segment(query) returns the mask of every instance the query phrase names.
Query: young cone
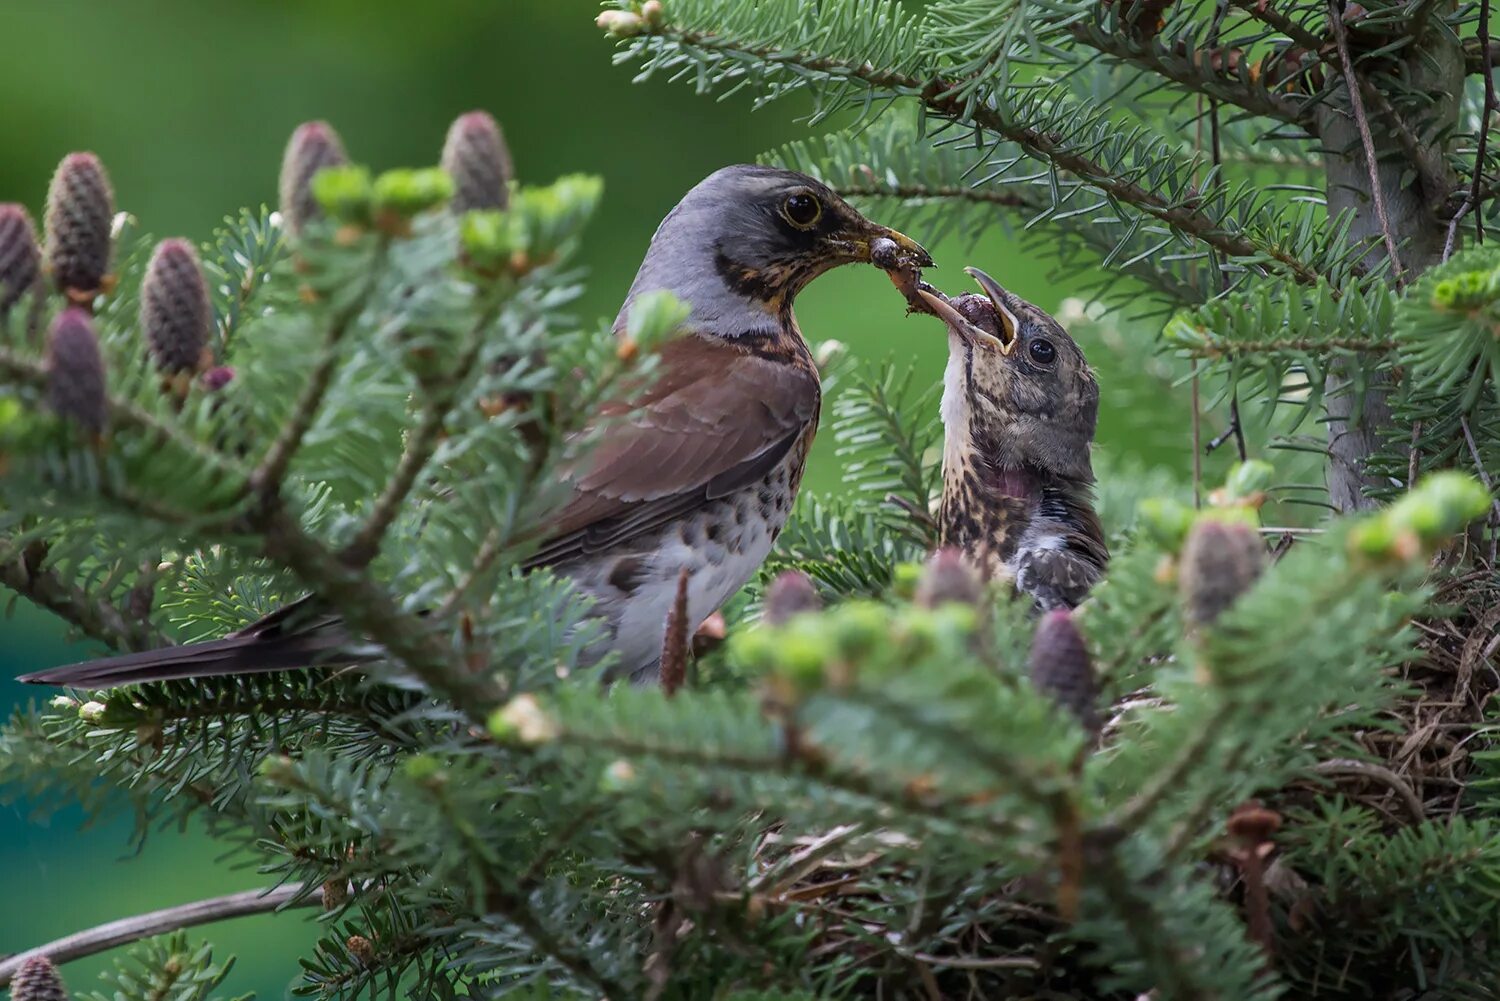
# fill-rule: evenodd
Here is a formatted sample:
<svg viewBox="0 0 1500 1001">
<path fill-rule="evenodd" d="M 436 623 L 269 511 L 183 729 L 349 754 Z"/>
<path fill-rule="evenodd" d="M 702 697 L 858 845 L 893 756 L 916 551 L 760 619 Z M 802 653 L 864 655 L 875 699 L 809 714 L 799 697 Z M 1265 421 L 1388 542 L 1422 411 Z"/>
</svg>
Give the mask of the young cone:
<svg viewBox="0 0 1500 1001">
<path fill-rule="evenodd" d="M 71 153 L 63 159 L 54 174 L 49 188 L 45 223 L 47 264 L 56 287 L 76 304 L 86 305 L 105 288 L 111 255 L 111 230 L 114 213 L 114 196 L 106 171 L 94 153 Z"/>
<path fill-rule="evenodd" d="M 107 419 L 104 364 L 90 314 L 81 307 L 70 307 L 58 316 L 49 332 L 46 349 L 47 397 L 51 408 L 60 416 L 75 423 L 97 437 L 103 434 Z"/>
<path fill-rule="evenodd" d="M 159 243 L 151 259 L 141 289 L 140 324 L 156 367 L 169 377 L 204 371 L 213 360 L 207 346 L 214 315 L 196 251 L 186 240 L 170 239 Z"/>
<path fill-rule="evenodd" d="M 934 608 L 944 603 L 978 604 L 982 590 L 981 578 L 957 547 L 944 547 L 935 552 L 926 564 L 916 590 L 915 602 L 923 607 Z"/>
<path fill-rule="evenodd" d="M 1266 550 L 1258 534 L 1248 525 L 1203 518 L 1195 524 L 1189 534 L 1182 553 L 1179 586 L 1186 618 L 1190 624 L 1201 627 L 1211 625 L 1244 593 L 1249 590 L 1262 573 L 1266 562 Z"/>
<path fill-rule="evenodd" d="M 15 975 L 11 983 L 11 1001 L 69 1001 L 69 996 L 62 979 L 54 964 L 47 957 L 38 955 L 25 961 Z"/>
<path fill-rule="evenodd" d="M 509 182 L 513 175 L 513 165 L 500 128 L 492 116 L 482 111 L 473 111 L 461 116 L 453 122 L 447 134 L 441 158 L 441 165 L 454 181 L 454 194 L 450 204 L 454 212 L 459 213 L 475 210 L 506 209 L 509 201 Z"/>
<path fill-rule="evenodd" d="M 41 256 L 32 222 L 29 215 L 22 206 L 15 204 L 0 204 L 0 318 L 22 297 L 38 285 L 41 269 Z"/>
<path fill-rule="evenodd" d="M 763 621 L 769 625 L 776 626 L 784 624 L 796 614 L 820 610 L 822 601 L 811 579 L 802 571 L 786 570 L 777 575 L 767 589 L 763 604 Z"/>
<path fill-rule="evenodd" d="M 321 209 L 311 190 L 312 179 L 320 171 L 329 167 L 345 165 L 348 161 L 341 139 L 331 126 L 321 120 L 301 124 L 293 133 L 284 152 L 279 184 L 279 203 L 284 225 L 291 234 L 300 234 L 306 224 L 322 215 Z"/>
<path fill-rule="evenodd" d="M 1035 687 L 1073 715 L 1090 734 L 1097 734 L 1101 726 L 1096 709 L 1098 695 L 1092 665 L 1082 636 L 1068 610 L 1054 610 L 1043 617 L 1033 637 L 1029 660 L 1029 674 Z"/>
</svg>

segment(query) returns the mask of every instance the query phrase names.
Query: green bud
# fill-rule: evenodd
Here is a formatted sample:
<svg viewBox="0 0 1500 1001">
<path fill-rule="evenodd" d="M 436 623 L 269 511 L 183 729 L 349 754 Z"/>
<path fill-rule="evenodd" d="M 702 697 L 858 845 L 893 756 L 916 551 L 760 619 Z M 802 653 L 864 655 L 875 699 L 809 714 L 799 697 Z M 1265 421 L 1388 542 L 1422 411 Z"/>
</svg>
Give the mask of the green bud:
<svg viewBox="0 0 1500 1001">
<path fill-rule="evenodd" d="M 780 642 L 775 661 L 775 673 L 791 683 L 794 688 L 803 693 L 819 690 L 824 686 L 824 668 L 833 655 L 832 645 L 819 619 L 809 617 L 796 620 L 780 631 Z"/>
<path fill-rule="evenodd" d="M 556 739 L 560 732 L 557 722 L 543 708 L 535 696 L 530 694 L 521 694 L 492 714 L 488 722 L 489 731 L 497 740 L 514 741 L 531 745 L 546 743 Z"/>
<path fill-rule="evenodd" d="M 403 764 L 403 769 L 407 777 L 415 782 L 421 783 L 431 779 L 443 770 L 442 762 L 431 754 L 414 754 L 407 758 Z"/>
<path fill-rule="evenodd" d="M 599 791 L 606 793 L 619 793 L 627 791 L 636 784 L 638 778 L 637 771 L 631 763 L 623 759 L 618 759 L 605 768 L 599 777 Z"/>
<path fill-rule="evenodd" d="M 319 207 L 331 218 L 343 223 L 362 224 L 369 220 L 372 195 L 372 184 L 369 170 L 361 165 L 342 165 L 321 169 L 312 177 L 310 190 Z"/>
<path fill-rule="evenodd" d="M 1383 559 L 1389 557 L 1394 549 L 1398 532 L 1384 513 L 1361 520 L 1350 529 L 1347 539 L 1347 543 L 1351 551 L 1365 557 L 1373 559 Z"/>
<path fill-rule="evenodd" d="M 741 630 L 732 634 L 729 640 L 728 653 L 734 662 L 754 672 L 763 673 L 771 670 L 776 662 L 781 629 L 764 628 Z"/>
<path fill-rule="evenodd" d="M 439 168 L 401 169 L 386 171 L 377 177 L 373 186 L 373 200 L 376 213 L 389 213 L 401 218 L 409 218 L 442 204 L 452 197 L 454 189 L 453 181 L 446 172 Z"/>
<path fill-rule="evenodd" d="M 924 564 L 912 562 L 903 562 L 895 565 L 892 569 L 892 589 L 895 595 L 904 600 L 911 600 L 920 584 L 924 573 Z"/>
<path fill-rule="evenodd" d="M 467 212 L 460 223 L 460 243 L 464 259 L 472 266 L 486 272 L 499 271 L 509 266 L 514 254 L 524 254 L 529 245 L 523 219 L 516 213 L 491 210 Z"/>
<path fill-rule="evenodd" d="M 106 704 L 98 701 L 89 701 L 79 706 L 77 710 L 79 719 L 84 722 L 93 725 L 97 725 L 105 721 L 107 710 Z"/>
<path fill-rule="evenodd" d="M 1169 344 L 1177 348 L 1190 349 L 1200 348 L 1207 345 L 1210 340 L 1206 330 L 1190 313 L 1182 312 L 1173 316 L 1164 327 L 1162 337 Z"/>
<path fill-rule="evenodd" d="M 1163 548 L 1171 552 L 1179 551 L 1195 519 L 1195 513 L 1193 509 L 1175 500 L 1158 498 L 1148 498 L 1141 501 L 1137 507 L 1138 519 L 1143 529 L 1150 538 Z"/>
<path fill-rule="evenodd" d="M 1419 492 L 1432 498 L 1443 510 L 1445 521 L 1444 534 L 1451 534 L 1460 530 L 1469 523 L 1483 516 L 1489 508 L 1493 499 L 1483 485 L 1470 475 L 1454 471 L 1443 471 L 1429 475 L 1417 486 Z"/>
<path fill-rule="evenodd" d="M 825 617 L 826 627 L 838 655 L 853 662 L 863 660 L 886 642 L 889 634 L 890 610 L 877 602 L 861 600 L 847 602 Z"/>
</svg>

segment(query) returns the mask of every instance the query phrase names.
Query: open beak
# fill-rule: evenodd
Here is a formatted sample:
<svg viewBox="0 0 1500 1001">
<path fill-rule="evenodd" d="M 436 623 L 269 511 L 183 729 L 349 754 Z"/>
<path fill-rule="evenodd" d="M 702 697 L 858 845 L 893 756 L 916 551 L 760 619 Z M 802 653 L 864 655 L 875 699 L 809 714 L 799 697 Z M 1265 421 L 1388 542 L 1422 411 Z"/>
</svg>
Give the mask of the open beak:
<svg viewBox="0 0 1500 1001">
<path fill-rule="evenodd" d="M 1001 335 L 997 336 L 973 324 L 944 297 L 921 287 L 917 293 L 936 316 L 943 320 L 954 333 L 972 343 L 983 343 L 1008 356 L 1016 341 L 1015 335 L 1006 336 L 1007 331 L 1013 332 L 1015 328 L 1010 312 L 1004 305 L 1000 287 L 991 277 L 975 268 L 965 269 L 976 280 L 1003 320 L 1000 324 Z"/>
<path fill-rule="evenodd" d="M 974 279 L 994 307 L 997 313 L 1002 319 L 1000 336 L 992 339 L 999 340 L 1001 352 L 1007 354 L 1015 347 L 1017 324 L 1015 318 L 1005 303 L 1004 291 L 992 277 L 976 267 L 966 267 L 965 271 Z"/>
</svg>

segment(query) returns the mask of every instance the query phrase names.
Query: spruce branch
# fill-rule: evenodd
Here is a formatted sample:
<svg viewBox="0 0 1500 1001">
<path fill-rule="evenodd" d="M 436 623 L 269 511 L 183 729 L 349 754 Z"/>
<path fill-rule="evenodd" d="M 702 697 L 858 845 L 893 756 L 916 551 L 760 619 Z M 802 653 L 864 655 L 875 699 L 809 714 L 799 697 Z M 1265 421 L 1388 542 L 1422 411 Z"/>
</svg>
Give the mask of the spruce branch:
<svg viewBox="0 0 1500 1001">
<path fill-rule="evenodd" d="M 1289 100 L 1269 89 L 1219 71 L 1220 51 L 1215 46 L 1205 51 L 1176 52 L 1166 48 L 1152 39 L 1140 39 L 1085 22 L 1076 22 L 1068 27 L 1071 37 L 1082 44 L 1116 60 L 1136 66 L 1164 79 L 1179 84 L 1185 89 L 1235 106 L 1251 114 L 1302 128 L 1312 123 L 1306 107 Z"/>
<path fill-rule="evenodd" d="M 451 369 L 437 386 L 428 386 L 421 400 L 422 417 L 412 431 L 389 480 L 372 507 L 367 519 L 341 553 L 342 559 L 354 567 L 368 564 L 377 555 L 383 537 L 402 510 L 402 506 L 436 451 L 445 425 L 469 376 L 475 368 L 484 343 L 484 334 L 495 318 L 497 308 L 492 305 L 484 310 L 467 335 L 459 357 Z"/>
<path fill-rule="evenodd" d="M 363 311 L 369 296 L 376 287 L 388 246 L 387 238 L 381 236 L 369 265 L 363 269 L 363 280 L 346 302 L 336 307 L 329 322 L 320 354 L 300 393 L 289 418 L 259 464 L 249 477 L 247 487 L 262 505 L 272 502 L 279 494 L 290 464 L 312 426 L 338 367 L 342 340 Z"/>
<path fill-rule="evenodd" d="M 89 636 L 118 651 L 141 651 L 171 645 L 171 641 L 151 625 L 148 619 L 131 616 L 115 603 L 70 582 L 53 570 L 43 566 L 46 548 L 27 545 L 17 547 L 14 539 L 0 541 L 0 583 L 26 598 L 34 604 L 54 613 Z"/>
<path fill-rule="evenodd" d="M 305 531 L 285 510 L 276 504 L 253 517 L 252 524 L 262 533 L 265 554 L 286 566 L 323 599 L 331 603 L 355 632 L 379 643 L 392 658 L 417 675 L 434 694 L 448 700 L 475 724 L 483 725 L 489 713 L 500 700 L 500 691 L 489 677 L 471 672 L 438 636 L 425 618 L 405 613 L 388 592 L 360 570 L 344 563 L 337 554 Z"/>
<path fill-rule="evenodd" d="M 1025 114 L 1007 114 L 1000 104 L 963 96 L 956 82 L 855 58 L 821 54 L 802 48 L 755 44 L 744 40 L 666 23 L 643 24 L 636 42 L 644 52 L 668 44 L 707 56 L 710 60 L 735 59 L 802 72 L 809 81 L 822 77 L 837 85 L 860 85 L 870 90 L 871 101 L 916 95 L 932 116 L 973 126 L 1019 146 L 1027 155 L 1064 170 L 1088 185 L 1233 258 L 1264 263 L 1304 284 L 1336 278 L 1274 239 L 1263 239 L 1206 208 L 1222 200 L 1205 191 L 1195 198 L 1171 199 L 1133 179 L 1140 171 L 1114 171 L 1092 153 L 1118 132 L 1114 126 L 1091 121 L 1095 135 L 1072 135 L 1060 130 L 1069 116 L 1060 110 L 1050 115 L 1050 127 L 1041 128 L 1024 120 Z M 1043 100 L 1025 97 L 1027 111 L 1040 111 Z M 1342 265 L 1350 274 L 1361 275 L 1364 269 L 1354 262 Z"/>
<path fill-rule="evenodd" d="M 25 962 L 35 956 L 43 956 L 58 964 L 63 964 L 129 943 L 198 925 L 239 917 L 265 913 L 291 907 L 320 906 L 322 901 L 322 889 L 317 887 L 292 885 L 245 891 L 188 903 L 113 921 L 61 938 L 0 961 L 0 988 L 7 987 Z"/>
</svg>

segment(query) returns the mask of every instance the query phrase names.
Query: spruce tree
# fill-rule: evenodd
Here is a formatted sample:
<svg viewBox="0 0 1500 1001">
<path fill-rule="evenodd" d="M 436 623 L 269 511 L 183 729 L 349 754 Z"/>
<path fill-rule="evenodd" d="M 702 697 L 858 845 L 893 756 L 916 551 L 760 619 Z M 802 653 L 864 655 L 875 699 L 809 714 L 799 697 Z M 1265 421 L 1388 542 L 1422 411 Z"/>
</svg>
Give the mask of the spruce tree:
<svg viewBox="0 0 1500 1001">
<path fill-rule="evenodd" d="M 1041 245 L 1116 311 L 1071 320 L 1127 340 L 1193 401 L 1193 469 L 1209 446 L 1238 453 L 1234 467 L 1182 484 L 1106 469 L 1100 505 L 1116 551 L 1106 580 L 1078 610 L 1038 618 L 934 549 L 937 405 L 899 366 L 838 373 L 829 419 L 852 484 L 839 496 L 804 495 L 760 581 L 724 609 L 728 638 L 658 687 L 603 685 L 581 662 L 589 611 L 557 578 L 514 569 L 595 404 L 650 379 L 653 349 L 684 314 L 667 296 L 638 309 L 625 339 L 568 312 L 580 280 L 569 261 L 602 190 L 593 177 L 517 185 L 497 127 L 474 115 L 456 122 L 439 169 L 370 172 L 324 122 L 300 127 L 285 153 L 280 209 L 238 213 L 205 245 L 144 240 L 115 209 L 105 165 L 76 153 L 58 169 L 40 245 L 25 209 L 0 205 L 0 582 L 117 651 L 219 636 L 309 593 L 365 636 L 358 668 L 177 681 L 54 700 L 14 718 L 0 736 L 0 783 L 11 794 L 159 823 L 196 820 L 275 885 L 264 894 L 197 902 L 130 921 L 125 938 L 169 933 L 215 916 L 306 904 L 321 907 L 326 928 L 298 987 L 309 996 L 652 998 L 1485 998 L 1500 984 L 1500 750 L 1492 742 L 1500 588 L 1493 471 L 1500 463 L 1500 257 L 1485 240 L 1498 224 L 1488 4 L 939 0 L 914 10 L 892 0 L 631 0 L 598 17 L 622 60 L 712 92 L 810 100 L 812 136 L 767 158 L 809 172 L 915 234 L 999 227 Z M 144 943 L 108 987 L 115 998 L 211 997 L 227 968 L 179 933 Z M 57 963 L 120 940 L 89 934 L 45 952 Z M 49 969 L 24 955 L 0 962 L 0 981 Z"/>
</svg>

